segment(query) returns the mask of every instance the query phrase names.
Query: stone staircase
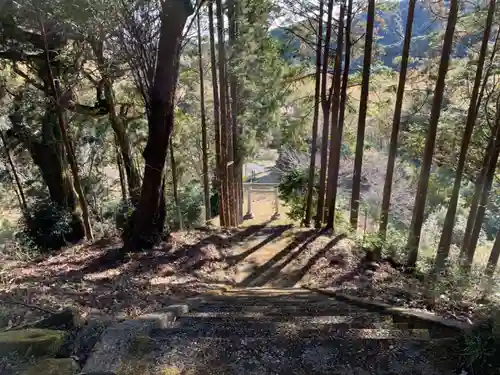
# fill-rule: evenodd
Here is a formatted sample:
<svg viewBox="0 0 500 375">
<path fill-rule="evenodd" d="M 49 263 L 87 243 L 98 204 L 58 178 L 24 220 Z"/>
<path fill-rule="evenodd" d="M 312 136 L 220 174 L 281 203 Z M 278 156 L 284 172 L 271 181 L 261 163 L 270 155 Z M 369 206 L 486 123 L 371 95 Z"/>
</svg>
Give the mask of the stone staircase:
<svg viewBox="0 0 500 375">
<path fill-rule="evenodd" d="M 181 315 L 168 328 L 156 329 L 151 333 L 152 345 L 146 356 L 160 373 L 193 374 L 315 374 L 341 375 L 360 374 L 410 374 L 414 375 L 451 374 L 456 372 L 447 370 L 453 361 L 448 353 L 439 354 L 440 342 L 447 334 L 421 324 L 393 319 L 391 315 L 382 315 L 303 289 L 279 289 L 257 288 L 230 291 L 198 300 L 189 312 Z"/>
</svg>

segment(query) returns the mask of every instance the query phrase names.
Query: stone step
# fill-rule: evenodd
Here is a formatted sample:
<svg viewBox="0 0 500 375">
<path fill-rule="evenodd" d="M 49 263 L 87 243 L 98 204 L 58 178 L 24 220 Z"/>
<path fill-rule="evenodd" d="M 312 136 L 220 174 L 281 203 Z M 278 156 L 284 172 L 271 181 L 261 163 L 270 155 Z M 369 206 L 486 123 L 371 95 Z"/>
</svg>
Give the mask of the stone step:
<svg viewBox="0 0 500 375">
<path fill-rule="evenodd" d="M 177 335 L 194 338 L 211 337 L 225 338 L 236 337 L 264 337 L 289 336 L 298 336 L 304 339 L 313 339 L 319 337 L 354 340 L 358 339 L 367 340 L 382 340 L 395 339 L 426 340 L 430 338 L 428 330 L 422 329 L 416 330 L 406 329 L 408 330 L 393 328 L 390 323 L 385 324 L 364 320 L 345 321 L 345 319 L 333 316 L 327 317 L 322 317 L 318 320 L 311 319 L 270 321 L 265 319 L 238 317 L 187 317 L 178 318 L 171 328 L 160 330 L 166 335 Z"/>
<path fill-rule="evenodd" d="M 382 339 L 346 339 L 324 335 L 314 338 L 299 336 L 248 337 L 241 335 L 234 335 L 224 338 L 209 335 L 194 337 L 168 332 L 154 336 L 155 347 L 148 355 L 152 356 L 160 374 L 166 368 L 179 368 L 181 373 L 196 369 L 193 373 L 226 375 L 243 374 L 270 374 L 281 375 L 296 374 L 323 375 L 327 374 L 350 375 L 356 374 L 361 375 L 428 375 L 449 374 L 435 367 L 427 352 L 430 342 L 418 340 L 389 339 L 387 335 Z"/>
<path fill-rule="evenodd" d="M 290 316 L 282 313 L 278 314 L 254 313 L 250 312 L 244 313 L 240 313 L 212 311 L 213 312 L 194 312 L 185 314 L 176 321 L 179 322 L 188 321 L 195 324 L 201 324 L 207 322 L 211 324 L 254 324 L 254 323 L 271 325 L 280 323 L 306 326 L 315 324 L 318 325 L 334 325 L 338 327 L 357 328 L 396 328 L 393 323 L 390 317 L 374 317 L 370 315 L 341 315 L 337 316 L 327 315 L 294 315 Z"/>
</svg>

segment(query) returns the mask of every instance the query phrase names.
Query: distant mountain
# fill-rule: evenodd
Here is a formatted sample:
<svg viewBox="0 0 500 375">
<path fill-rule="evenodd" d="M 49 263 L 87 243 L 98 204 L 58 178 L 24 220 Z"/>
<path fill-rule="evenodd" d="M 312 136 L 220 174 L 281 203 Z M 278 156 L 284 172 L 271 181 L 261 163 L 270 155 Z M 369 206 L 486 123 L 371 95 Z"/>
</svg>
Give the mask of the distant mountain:
<svg viewBox="0 0 500 375">
<path fill-rule="evenodd" d="M 383 51 L 379 56 L 383 65 L 395 69 L 399 69 L 399 61 L 397 57 L 401 56 L 404 38 L 409 1 L 403 0 L 402 1 L 381 3 L 377 12 L 377 18 L 375 22 L 378 49 Z M 414 17 L 410 55 L 413 59 L 412 66 L 418 65 L 420 59 L 428 57 L 432 54 L 439 55 L 441 43 L 437 43 L 438 47 L 433 49 L 431 42 L 436 33 L 442 32 L 446 26 L 446 20 L 436 19 L 436 17 L 425 3 L 417 1 Z M 307 61 L 314 65 L 315 54 L 310 50 L 300 49 L 303 44 L 298 37 L 283 28 L 277 28 L 271 31 L 271 35 L 283 44 L 283 58 L 291 63 Z M 474 34 L 463 38 L 455 44 L 453 57 L 463 57 L 467 55 L 468 46 L 480 39 L 481 34 Z M 366 14 L 360 14 L 353 21 L 353 28 L 363 30 L 366 19 Z M 352 60 L 351 68 L 355 71 L 361 66 L 361 59 Z M 335 49 L 334 41 L 330 48 Z M 471 11 L 471 9 L 463 9 L 463 11 Z M 443 3 L 448 6 L 448 0 Z"/>
</svg>

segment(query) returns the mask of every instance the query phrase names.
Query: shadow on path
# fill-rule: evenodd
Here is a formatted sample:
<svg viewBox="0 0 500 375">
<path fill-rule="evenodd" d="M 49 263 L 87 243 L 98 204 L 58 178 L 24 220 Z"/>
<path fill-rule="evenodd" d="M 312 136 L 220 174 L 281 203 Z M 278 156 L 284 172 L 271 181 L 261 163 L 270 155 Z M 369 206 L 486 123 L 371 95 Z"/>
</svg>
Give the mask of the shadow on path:
<svg viewBox="0 0 500 375">
<path fill-rule="evenodd" d="M 239 285 L 241 287 L 247 287 L 251 286 L 256 287 L 264 285 L 278 275 L 281 270 L 301 253 L 306 247 L 320 236 L 325 231 L 323 230 L 312 229 L 307 231 L 297 234 L 294 240 L 271 259 L 264 264 L 256 268 L 256 270 L 242 281 Z M 278 265 L 279 261 L 290 255 L 283 263 Z M 292 251 L 300 245 L 300 248 L 295 251 Z"/>
</svg>

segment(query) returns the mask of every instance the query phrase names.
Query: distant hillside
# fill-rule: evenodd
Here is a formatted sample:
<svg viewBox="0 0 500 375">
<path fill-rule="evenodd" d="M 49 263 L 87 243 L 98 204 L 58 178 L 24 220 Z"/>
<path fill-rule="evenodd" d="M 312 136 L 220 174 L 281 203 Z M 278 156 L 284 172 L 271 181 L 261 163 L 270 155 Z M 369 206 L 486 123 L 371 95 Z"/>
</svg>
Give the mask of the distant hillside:
<svg viewBox="0 0 500 375">
<path fill-rule="evenodd" d="M 380 56 L 383 65 L 395 69 L 399 69 L 399 62 L 396 58 L 401 56 L 409 1 L 403 0 L 394 3 L 388 2 L 379 7 L 375 24 L 378 38 L 376 42 L 378 46 L 383 52 Z M 419 59 L 427 57 L 431 54 L 440 54 L 440 42 L 438 48 L 432 48 L 431 41 L 434 36 L 445 28 L 447 20 L 437 20 L 435 16 L 425 3 L 417 1 L 413 25 L 411 49 L 411 56 L 414 60 L 413 65 L 418 64 Z M 299 38 L 282 28 L 277 28 L 271 31 L 271 35 L 287 47 L 283 49 L 283 58 L 292 63 L 304 61 L 314 64 L 314 53 L 300 48 L 302 44 Z M 466 57 L 468 46 L 480 38 L 480 35 L 470 35 L 455 44 L 454 57 Z M 359 28 L 363 29 L 367 14 L 359 14 L 353 22 L 353 28 Z M 361 59 L 352 61 L 351 69 L 356 70 L 361 66 Z M 335 48 L 334 41 L 330 47 Z"/>
</svg>

